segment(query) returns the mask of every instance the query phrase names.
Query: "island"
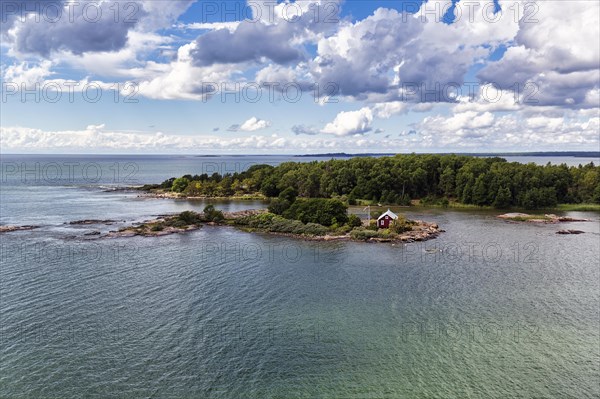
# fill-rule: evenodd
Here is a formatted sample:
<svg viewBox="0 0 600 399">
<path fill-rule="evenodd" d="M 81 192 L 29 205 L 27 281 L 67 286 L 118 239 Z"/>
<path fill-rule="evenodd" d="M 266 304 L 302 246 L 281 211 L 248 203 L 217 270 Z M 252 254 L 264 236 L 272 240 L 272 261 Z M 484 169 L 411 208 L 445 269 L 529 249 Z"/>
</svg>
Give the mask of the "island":
<svg viewBox="0 0 600 399">
<path fill-rule="evenodd" d="M 312 221 L 305 223 L 296 219 L 289 219 L 266 210 L 249 210 L 234 212 L 223 212 L 215 209 L 213 205 L 208 205 L 201 213 L 186 211 L 173 215 L 163 215 L 151 220 L 125 227 L 96 238 L 112 238 L 142 236 L 147 237 L 159 237 L 174 234 L 179 234 L 197 230 L 205 225 L 222 226 L 232 226 L 247 232 L 257 232 L 291 237 L 315 241 L 349 240 L 371 242 L 408 242 L 423 241 L 436 238 L 442 231 L 437 224 L 420 221 L 409 220 L 399 216 L 391 222 L 388 228 L 379 229 L 376 223 L 365 223 L 358 216 L 351 214 L 347 216 L 344 208 L 334 203 L 330 203 L 329 211 L 325 210 L 317 214 L 326 225 Z M 316 205 L 311 201 L 299 201 L 304 202 L 299 208 L 305 208 Z M 343 210 L 344 213 L 336 213 Z"/>
<path fill-rule="evenodd" d="M 0 227 L 0 233 L 6 233 L 20 231 L 24 231 L 33 230 L 39 228 L 39 226 L 27 225 L 23 226 L 3 225 L 1 226 Z"/>
<path fill-rule="evenodd" d="M 281 193 L 290 188 L 299 198 L 314 198 L 337 199 L 348 205 L 472 207 L 504 209 L 515 209 L 600 210 L 600 168 L 592 162 L 580 166 L 523 164 L 496 157 L 483 158 L 463 155 L 409 154 L 400 154 L 395 156 L 363 157 L 306 162 L 286 162 L 277 166 L 265 165 L 254 165 L 242 172 L 219 174 L 186 175 L 168 179 L 161 183 L 136 187 L 147 196 L 192 199 L 216 198 L 277 200 Z"/>
</svg>

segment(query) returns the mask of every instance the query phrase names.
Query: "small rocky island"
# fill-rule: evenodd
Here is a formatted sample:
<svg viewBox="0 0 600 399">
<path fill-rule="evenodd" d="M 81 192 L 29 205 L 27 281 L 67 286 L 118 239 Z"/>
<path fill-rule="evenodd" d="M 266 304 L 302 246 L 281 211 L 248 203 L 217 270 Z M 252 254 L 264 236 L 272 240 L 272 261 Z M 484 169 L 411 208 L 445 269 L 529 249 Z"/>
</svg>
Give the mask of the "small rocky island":
<svg viewBox="0 0 600 399">
<path fill-rule="evenodd" d="M 33 230 L 39 228 L 39 226 L 35 226 L 29 225 L 22 226 L 2 225 L 4 226 L 0 226 L 0 233 L 5 233 L 18 231 L 22 231 Z"/>
<path fill-rule="evenodd" d="M 423 241 L 436 238 L 442 231 L 437 224 L 417 220 L 413 221 L 402 218 L 386 229 L 378 229 L 375 223 L 367 224 L 355 215 L 350 215 L 347 223 L 341 226 L 337 225 L 326 226 L 316 223 L 304 223 L 298 220 L 288 219 L 265 210 L 249 210 L 234 212 L 222 212 L 209 205 L 201 213 L 187 211 L 174 215 L 161 215 L 155 219 L 125 227 L 97 238 L 111 238 L 141 236 L 146 237 L 157 237 L 185 233 L 200 229 L 203 225 L 224 226 L 232 226 L 247 232 L 255 232 L 285 236 L 314 241 L 335 241 L 346 240 L 370 242 L 407 242 Z"/>
<path fill-rule="evenodd" d="M 505 220 L 519 222 L 543 223 L 550 224 L 554 224 L 562 222 L 588 222 L 590 219 L 585 219 L 575 218 L 564 216 L 558 216 L 554 214 L 534 215 L 522 213 L 505 213 L 507 214 L 498 215 L 497 217 Z"/>
<path fill-rule="evenodd" d="M 524 222 L 546 224 L 556 224 L 566 222 L 588 222 L 590 219 L 585 219 L 562 216 L 558 216 L 554 214 L 533 215 L 522 213 L 509 213 L 500 215 L 496 217 L 513 222 Z M 570 229 L 556 231 L 556 234 L 563 235 L 574 235 L 583 234 L 585 231 Z"/>
</svg>

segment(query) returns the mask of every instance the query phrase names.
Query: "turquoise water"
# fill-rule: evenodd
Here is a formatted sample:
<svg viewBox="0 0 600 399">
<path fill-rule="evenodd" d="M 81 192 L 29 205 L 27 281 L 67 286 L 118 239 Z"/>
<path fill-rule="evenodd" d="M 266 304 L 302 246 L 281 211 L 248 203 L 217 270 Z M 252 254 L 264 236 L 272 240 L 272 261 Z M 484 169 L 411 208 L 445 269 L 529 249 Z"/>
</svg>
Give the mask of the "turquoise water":
<svg viewBox="0 0 600 399">
<path fill-rule="evenodd" d="M 327 397 L 344 398 L 589 398 L 600 397 L 600 221 L 598 213 L 572 212 L 568 215 L 590 218 L 591 222 L 569 223 L 568 228 L 583 230 L 586 234 L 565 236 L 555 234 L 563 225 L 516 224 L 498 220 L 493 212 L 423 210 L 406 215 L 438 223 L 447 232 L 427 243 L 403 245 L 310 242 L 208 226 L 190 234 L 153 238 L 88 240 L 83 233 L 116 228 L 112 226 L 70 226 L 62 223 L 85 218 L 141 220 L 163 213 L 202 208 L 206 203 L 139 198 L 133 193 L 103 191 L 112 181 L 90 182 L 85 179 L 54 184 L 42 179 L 27 181 L 6 178 L 0 191 L 0 217 L 2 224 L 38 224 L 41 229 L 0 235 L 0 397 L 263 398 Z M 146 182 L 187 168 L 187 161 L 173 160 L 171 164 L 140 163 L 139 180 Z M 218 207 L 231 210 L 261 207 L 261 202 L 219 202 Z"/>
</svg>

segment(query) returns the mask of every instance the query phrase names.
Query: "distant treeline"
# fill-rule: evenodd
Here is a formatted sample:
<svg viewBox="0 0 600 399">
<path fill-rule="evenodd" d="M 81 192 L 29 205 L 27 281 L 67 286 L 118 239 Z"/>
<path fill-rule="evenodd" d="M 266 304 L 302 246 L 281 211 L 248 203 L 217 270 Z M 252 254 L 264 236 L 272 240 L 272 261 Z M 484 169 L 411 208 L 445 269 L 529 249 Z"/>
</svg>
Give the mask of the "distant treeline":
<svg viewBox="0 0 600 399">
<path fill-rule="evenodd" d="M 594 158 L 600 158 L 600 151 L 544 151 L 542 152 L 518 152 L 496 153 L 456 153 L 452 154 L 448 153 L 439 153 L 433 155 L 459 155 L 483 157 L 505 157 L 518 156 L 522 157 L 526 156 L 545 157 L 571 157 Z M 295 157 L 310 157 L 345 158 L 367 156 L 371 157 L 390 156 L 398 155 L 395 153 L 361 153 L 357 154 L 339 153 L 326 153 L 322 154 L 315 154 L 295 155 Z"/>
<path fill-rule="evenodd" d="M 583 166 L 521 164 L 500 158 L 481 158 L 459 155 L 422 155 L 413 154 L 376 158 L 366 157 L 305 163 L 287 162 L 275 167 L 268 165 L 256 165 L 241 173 L 186 176 L 170 179 L 162 183 L 159 187 L 192 196 L 211 196 L 220 197 L 260 193 L 272 199 L 290 187 L 301 198 L 338 198 L 349 204 L 354 204 L 359 200 L 366 200 L 380 203 L 405 205 L 410 203 L 411 199 L 420 199 L 426 203 L 456 201 L 461 203 L 502 208 L 517 206 L 529 209 L 551 207 L 559 203 L 600 203 L 600 168 L 591 163 Z"/>
</svg>

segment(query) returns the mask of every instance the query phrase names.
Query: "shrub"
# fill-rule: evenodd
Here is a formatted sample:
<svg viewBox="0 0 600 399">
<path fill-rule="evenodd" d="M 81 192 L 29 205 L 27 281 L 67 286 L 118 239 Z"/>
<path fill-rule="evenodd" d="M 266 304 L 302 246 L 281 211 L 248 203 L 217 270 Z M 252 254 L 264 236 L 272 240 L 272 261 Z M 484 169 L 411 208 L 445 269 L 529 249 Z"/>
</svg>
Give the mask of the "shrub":
<svg viewBox="0 0 600 399">
<path fill-rule="evenodd" d="M 391 225 L 390 226 L 390 230 L 397 234 L 399 234 L 407 231 L 411 231 L 412 229 L 413 222 L 408 220 L 402 215 L 398 215 L 398 219 L 392 221 Z"/>
<path fill-rule="evenodd" d="M 398 195 L 397 199 L 396 201 L 398 205 L 407 206 L 411 205 L 411 198 L 409 195 L 405 194 L 403 195 Z"/>
<path fill-rule="evenodd" d="M 298 220 L 292 220 L 270 213 L 263 213 L 265 214 L 254 215 L 241 218 L 235 220 L 235 224 L 268 231 L 272 232 L 293 234 L 315 236 L 323 235 L 327 234 L 329 230 L 327 227 L 314 223 L 309 223 L 305 224 Z"/>
<path fill-rule="evenodd" d="M 214 206 L 213 205 L 209 205 L 204 208 L 203 212 L 205 220 L 211 222 L 220 222 L 224 220 L 224 216 L 222 212 L 220 210 L 216 210 Z"/>
<path fill-rule="evenodd" d="M 370 230 L 367 230 L 363 228 L 357 228 L 351 231 L 351 238 L 355 240 L 367 240 L 378 236 L 378 232 Z"/>
<path fill-rule="evenodd" d="M 161 223 L 156 223 L 151 227 L 151 231 L 157 232 L 160 231 L 164 230 L 164 225 Z"/>
<path fill-rule="evenodd" d="M 362 225 L 362 221 L 360 217 L 354 214 L 352 214 L 348 216 L 348 220 L 347 225 L 351 227 L 358 227 Z"/>
<path fill-rule="evenodd" d="M 177 219 L 170 223 L 170 226 L 178 228 L 184 228 L 188 226 L 189 224 L 184 221 L 180 219 Z"/>
<path fill-rule="evenodd" d="M 378 228 L 377 224 L 377 220 L 376 219 L 374 220 L 372 219 L 367 227 L 368 230 L 376 231 Z"/>
<path fill-rule="evenodd" d="M 288 200 L 279 198 L 274 198 L 276 199 L 271 200 L 270 204 L 268 208 L 268 211 L 274 214 L 281 215 L 291 206 L 291 204 Z"/>
<path fill-rule="evenodd" d="M 184 211 L 179 214 L 177 218 L 181 221 L 188 225 L 195 224 L 199 223 L 201 221 L 199 216 L 197 213 L 190 211 Z"/>
</svg>

